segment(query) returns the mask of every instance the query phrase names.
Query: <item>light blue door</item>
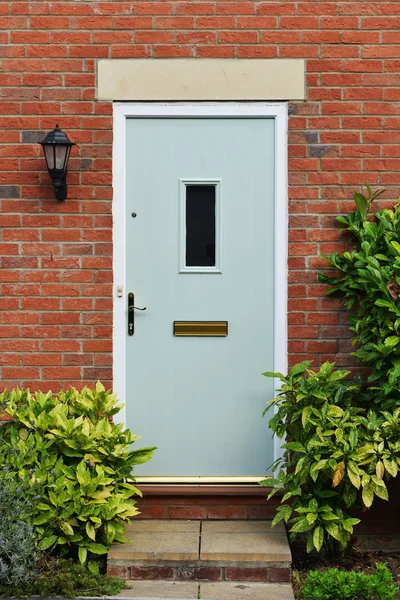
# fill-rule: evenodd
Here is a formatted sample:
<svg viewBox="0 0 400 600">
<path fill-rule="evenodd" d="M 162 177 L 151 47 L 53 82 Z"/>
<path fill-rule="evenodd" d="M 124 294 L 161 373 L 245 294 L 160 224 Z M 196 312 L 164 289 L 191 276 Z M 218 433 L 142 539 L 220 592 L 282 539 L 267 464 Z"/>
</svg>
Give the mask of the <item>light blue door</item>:
<svg viewBox="0 0 400 600">
<path fill-rule="evenodd" d="M 127 292 L 134 292 L 134 303 L 147 311 L 134 310 L 134 330 L 126 333 L 127 355 L 127 425 L 142 438 L 138 444 L 158 447 L 153 459 L 134 471 L 136 475 L 242 477 L 265 475 L 273 460 L 273 444 L 266 419 L 261 417 L 266 401 L 273 396 L 273 385 L 260 373 L 273 368 L 274 292 L 274 120 L 266 118 L 130 118 L 127 123 Z"/>
</svg>

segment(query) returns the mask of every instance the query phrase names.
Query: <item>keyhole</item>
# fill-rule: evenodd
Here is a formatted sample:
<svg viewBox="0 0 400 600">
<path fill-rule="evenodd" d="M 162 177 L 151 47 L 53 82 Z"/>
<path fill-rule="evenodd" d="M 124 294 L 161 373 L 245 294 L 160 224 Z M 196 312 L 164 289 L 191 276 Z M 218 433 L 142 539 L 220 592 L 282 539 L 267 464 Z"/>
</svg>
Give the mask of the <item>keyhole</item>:
<svg viewBox="0 0 400 600">
<path fill-rule="evenodd" d="M 137 213 L 133 212 L 131 216 L 133 217 L 131 218 L 136 218 L 137 217 Z"/>
</svg>

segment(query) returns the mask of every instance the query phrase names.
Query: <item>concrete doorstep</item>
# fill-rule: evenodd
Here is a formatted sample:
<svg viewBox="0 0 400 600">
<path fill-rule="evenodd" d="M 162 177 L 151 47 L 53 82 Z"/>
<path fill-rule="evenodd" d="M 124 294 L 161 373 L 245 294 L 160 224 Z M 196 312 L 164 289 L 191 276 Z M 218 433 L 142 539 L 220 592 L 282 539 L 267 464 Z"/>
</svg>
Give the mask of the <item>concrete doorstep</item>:
<svg viewBox="0 0 400 600">
<path fill-rule="evenodd" d="M 132 589 L 124 589 L 119 596 L 87 597 L 80 597 L 75 600 L 197 600 L 201 599 L 208 600 L 294 600 L 291 584 L 277 584 L 242 582 L 215 582 L 211 583 L 158 581 L 130 581 L 129 584 Z M 29 600 L 66 600 L 59 598 L 46 598 L 35 596 Z"/>
<path fill-rule="evenodd" d="M 283 523 L 272 529 L 270 521 L 227 521 L 137 520 L 128 526 L 127 533 L 130 543 L 112 546 L 108 556 L 108 574 L 125 578 L 131 588 L 120 593 L 119 600 L 159 599 L 190 600 L 294 600 L 291 582 L 291 553 Z"/>
<path fill-rule="evenodd" d="M 128 526 L 126 534 L 130 542 L 113 546 L 108 554 L 107 573 L 128 580 L 162 580 L 195 582 L 237 582 L 245 581 L 259 583 L 290 583 L 291 554 L 285 530 L 281 523 L 273 529 L 269 521 L 210 521 L 144 520 L 134 522 Z"/>
</svg>

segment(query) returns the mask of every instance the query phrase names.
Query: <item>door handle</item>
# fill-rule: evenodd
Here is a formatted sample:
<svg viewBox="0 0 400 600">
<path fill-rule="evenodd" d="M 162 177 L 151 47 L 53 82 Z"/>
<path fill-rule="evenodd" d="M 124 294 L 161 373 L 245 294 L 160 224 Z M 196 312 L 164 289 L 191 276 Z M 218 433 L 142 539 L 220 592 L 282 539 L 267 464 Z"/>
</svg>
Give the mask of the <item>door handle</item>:
<svg viewBox="0 0 400 600">
<path fill-rule="evenodd" d="M 134 311 L 137 310 L 144 311 L 148 308 L 147 307 L 139 308 L 141 307 L 136 307 L 134 304 L 134 295 L 132 292 L 128 293 L 128 335 L 133 337 L 134 333 Z"/>
</svg>

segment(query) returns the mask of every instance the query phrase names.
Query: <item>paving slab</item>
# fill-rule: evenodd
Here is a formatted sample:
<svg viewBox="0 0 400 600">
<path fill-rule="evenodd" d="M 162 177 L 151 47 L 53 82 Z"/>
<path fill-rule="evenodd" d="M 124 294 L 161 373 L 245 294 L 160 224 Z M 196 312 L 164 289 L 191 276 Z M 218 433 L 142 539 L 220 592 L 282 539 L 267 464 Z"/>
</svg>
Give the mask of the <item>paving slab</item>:
<svg viewBox="0 0 400 600">
<path fill-rule="evenodd" d="M 108 554 L 108 560 L 150 560 L 154 561 L 163 560 L 175 561 L 180 560 L 197 560 L 199 556 L 200 521 L 156 520 L 136 521 L 127 527 L 126 535 L 131 541 L 125 544 L 113 545 Z"/>
<path fill-rule="evenodd" d="M 286 532 L 285 528 L 282 522 L 278 523 L 275 527 L 271 527 L 271 521 L 236 521 L 202 521 L 202 533 L 245 533 L 260 532 L 270 534 L 285 534 Z"/>
<path fill-rule="evenodd" d="M 294 596 L 291 584 L 250 583 L 226 582 L 217 582 L 213 583 L 200 583 L 200 598 L 206 600 L 284 600 L 294 600 Z"/>
<path fill-rule="evenodd" d="M 194 600 L 198 598 L 198 582 L 182 582 L 160 581 L 128 581 L 127 583 L 131 589 L 123 589 L 119 597 L 128 598 L 134 598 L 138 599 L 145 598 L 150 598 L 154 599 L 159 598 Z"/>
<path fill-rule="evenodd" d="M 200 559 L 211 561 L 250 562 L 258 561 L 279 563 L 280 562 L 291 562 L 291 554 L 286 534 L 281 533 L 272 535 L 264 532 L 231 532 L 223 533 L 204 531 L 201 537 L 201 544 Z"/>
<path fill-rule="evenodd" d="M 199 532 L 192 532 L 188 531 L 182 532 L 162 531 L 149 533 L 145 532 L 135 532 L 132 541 L 128 543 L 115 545 L 110 550 L 108 556 L 108 560 L 124 560 L 179 561 L 197 560 L 199 557 Z"/>
</svg>

